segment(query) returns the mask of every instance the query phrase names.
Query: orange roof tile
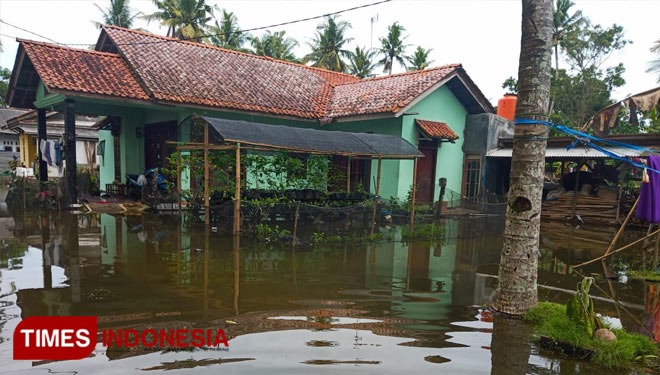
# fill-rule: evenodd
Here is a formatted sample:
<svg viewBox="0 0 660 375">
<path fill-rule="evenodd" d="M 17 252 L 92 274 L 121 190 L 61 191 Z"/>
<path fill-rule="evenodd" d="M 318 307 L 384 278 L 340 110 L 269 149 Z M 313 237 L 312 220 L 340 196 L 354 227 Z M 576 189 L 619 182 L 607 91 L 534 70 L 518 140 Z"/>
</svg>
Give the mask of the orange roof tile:
<svg viewBox="0 0 660 375">
<path fill-rule="evenodd" d="M 123 59 L 119 55 L 82 49 L 77 49 L 38 42 L 25 40 L 19 40 L 26 53 L 46 87 L 50 89 L 58 89 L 76 92 L 148 100 L 149 97 L 140 86 Z"/>
<path fill-rule="evenodd" d="M 431 138 L 446 139 L 453 141 L 459 139 L 459 136 L 445 123 L 425 120 L 415 119 L 416 124 L 421 131 Z"/>
</svg>

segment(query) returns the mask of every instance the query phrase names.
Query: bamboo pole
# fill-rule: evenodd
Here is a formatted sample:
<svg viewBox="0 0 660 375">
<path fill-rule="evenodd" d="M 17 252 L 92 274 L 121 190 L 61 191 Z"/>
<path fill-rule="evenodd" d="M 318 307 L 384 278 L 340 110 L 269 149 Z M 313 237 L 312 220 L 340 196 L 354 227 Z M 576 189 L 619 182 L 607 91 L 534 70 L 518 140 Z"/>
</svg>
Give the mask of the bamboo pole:
<svg viewBox="0 0 660 375">
<path fill-rule="evenodd" d="M 417 158 L 414 159 L 413 172 L 413 176 L 412 195 L 411 199 L 410 218 L 410 230 L 412 231 L 414 224 L 415 209 L 416 193 L 417 172 L 417 168 L 418 160 Z"/>
<path fill-rule="evenodd" d="M 209 143 L 208 124 L 206 121 L 204 124 L 204 194 L 205 216 L 205 222 L 206 226 L 210 225 L 210 221 L 209 192 L 209 168 L 208 161 Z"/>
<path fill-rule="evenodd" d="M 571 268 L 578 268 L 595 262 L 603 259 L 609 256 L 613 255 L 629 248 L 645 240 L 646 239 L 654 236 L 660 234 L 660 228 L 650 234 L 645 236 L 626 245 L 618 249 L 605 254 L 601 256 L 588 261 L 577 265 L 571 266 Z"/>
<path fill-rule="evenodd" d="M 240 207 L 241 195 L 240 191 L 241 187 L 241 174 L 240 147 L 240 143 L 236 143 L 235 150 L 235 188 L 234 211 L 233 234 L 236 235 L 240 233 Z"/>
<path fill-rule="evenodd" d="M 373 236 L 375 229 L 375 225 L 377 206 L 377 201 L 379 198 L 380 194 L 381 172 L 381 162 L 382 162 L 381 158 L 378 158 L 377 171 L 376 189 L 375 192 L 376 198 L 374 198 L 372 217 L 371 230 L 371 240 L 373 240 Z"/>
<path fill-rule="evenodd" d="M 577 197 L 579 189 L 580 173 L 581 168 L 582 164 L 581 160 L 579 160 L 576 175 L 576 177 L 574 189 L 574 193 L 572 203 L 572 207 L 571 220 L 574 218 L 576 213 Z"/>
<path fill-rule="evenodd" d="M 233 257 L 234 279 L 234 293 L 233 304 L 235 315 L 238 316 L 239 314 L 239 302 L 240 280 L 240 236 L 233 236 Z"/>
<path fill-rule="evenodd" d="M 181 196 L 181 156 L 180 152 L 177 152 L 177 185 L 178 207 L 178 212 L 179 216 L 181 216 L 182 210 L 181 205 L 182 201 Z"/>
<path fill-rule="evenodd" d="M 381 178 L 381 168 L 382 160 L 379 156 L 378 160 L 377 169 L 377 174 L 376 191 L 376 195 L 379 196 L 380 196 Z"/>
<path fill-rule="evenodd" d="M 608 248 L 605 253 L 605 255 L 609 254 L 611 252 L 622 233 L 623 233 L 624 229 L 631 217 L 633 212 L 635 212 L 637 206 L 639 202 L 639 196 L 638 196 L 631 209 L 628 213 L 622 224 L 618 230 Z"/>
<path fill-rule="evenodd" d="M 292 236 L 292 241 L 291 245 L 292 249 L 295 248 L 295 239 L 296 239 L 298 223 L 299 215 L 300 202 L 298 202 L 296 206 L 295 216 L 294 221 L 294 226 Z"/>
<path fill-rule="evenodd" d="M 349 193 L 350 193 L 351 185 L 351 157 L 348 157 L 347 160 L 347 173 L 346 188 L 346 192 Z"/>
</svg>

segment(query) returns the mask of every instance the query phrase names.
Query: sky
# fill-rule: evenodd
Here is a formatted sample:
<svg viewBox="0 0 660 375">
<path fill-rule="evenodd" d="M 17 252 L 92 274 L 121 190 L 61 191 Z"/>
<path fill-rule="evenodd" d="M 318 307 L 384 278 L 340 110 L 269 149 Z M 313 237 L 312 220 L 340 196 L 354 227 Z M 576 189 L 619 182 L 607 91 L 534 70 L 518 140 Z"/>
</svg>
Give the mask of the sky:
<svg viewBox="0 0 660 375">
<path fill-rule="evenodd" d="M 411 53 L 418 45 L 431 50 L 430 59 L 434 61 L 431 66 L 460 63 L 490 101 L 495 105 L 504 92 L 500 85 L 509 76 L 516 76 L 520 49 L 521 0 L 394 0 L 387 3 L 343 13 L 341 18 L 352 25 L 346 36 L 354 38 L 348 46 L 352 50 L 357 46 L 377 48 L 380 44 L 378 39 L 386 34 L 388 26 L 397 20 L 406 30 L 407 53 Z M 593 23 L 608 26 L 615 23 L 624 27 L 625 37 L 633 42 L 614 54 L 606 61 L 605 67 L 624 62 L 626 84 L 613 93 L 613 99 L 619 99 L 658 86 L 657 76 L 645 72 L 650 61 L 657 57 L 649 51 L 654 41 L 660 39 L 660 28 L 657 22 L 660 6 L 660 0 L 574 0 L 576 10 L 580 9 Z M 101 21 L 101 13 L 95 4 L 107 9 L 110 0 L 0 0 L 0 19 L 12 24 L 62 43 L 95 44 L 98 33 L 93 21 Z M 254 28 L 323 14 L 374 2 L 374 0 L 207 0 L 209 4 L 234 12 L 242 29 Z M 45 41 L 40 37 L 0 23 L 0 36 L 3 50 L 0 54 L 0 66 L 12 69 L 17 49 L 16 37 Z M 298 57 L 310 51 L 309 45 L 320 19 L 269 29 L 275 31 L 283 30 L 300 43 L 295 52 Z M 146 14 L 156 11 L 152 0 L 130 0 L 131 8 Z M 133 26 L 164 36 L 166 30 L 157 23 L 138 20 Z M 396 66 L 394 72 L 404 71 L 402 67 Z M 560 68 L 567 65 L 560 60 Z M 377 68 L 380 75 L 383 68 Z"/>
</svg>

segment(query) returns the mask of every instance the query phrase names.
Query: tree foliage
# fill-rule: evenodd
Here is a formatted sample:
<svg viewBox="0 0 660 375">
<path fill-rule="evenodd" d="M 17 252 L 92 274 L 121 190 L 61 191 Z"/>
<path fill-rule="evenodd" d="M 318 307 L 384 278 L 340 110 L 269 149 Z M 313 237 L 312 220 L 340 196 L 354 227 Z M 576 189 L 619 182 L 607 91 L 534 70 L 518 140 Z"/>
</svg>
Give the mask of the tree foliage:
<svg viewBox="0 0 660 375">
<path fill-rule="evenodd" d="M 408 71 L 425 70 L 423 69 L 429 68 L 427 67 L 435 61 L 427 59 L 432 49 L 425 49 L 420 46 L 419 45 L 411 56 L 407 57 L 407 61 L 409 62 L 410 66 L 408 67 Z"/>
<path fill-rule="evenodd" d="M 0 68 L 0 107 L 7 107 L 8 105 L 7 100 L 7 96 L 8 86 L 11 75 L 11 71 L 6 68 Z"/>
<path fill-rule="evenodd" d="M 658 58 L 657 58 L 653 60 L 649 63 L 649 67 L 646 72 L 653 73 L 658 73 L 658 75 L 657 82 L 660 83 L 660 39 L 656 40 L 653 45 L 650 50 L 650 51 L 658 55 Z"/>
<path fill-rule="evenodd" d="M 360 78 L 366 78 L 374 76 L 373 71 L 376 67 L 376 63 L 374 59 L 376 52 L 372 50 L 364 48 L 356 47 L 355 51 L 350 54 L 349 61 L 350 65 L 348 70 L 350 74 L 354 75 Z"/>
<path fill-rule="evenodd" d="M 207 4 L 205 0 L 153 0 L 158 11 L 143 17 L 148 21 L 158 21 L 163 26 L 167 27 L 167 36 L 183 39 L 202 41 L 206 41 L 207 25 L 213 18 L 213 7 Z"/>
<path fill-rule="evenodd" d="M 383 65 L 385 73 L 392 74 L 393 66 L 395 62 L 399 63 L 402 67 L 406 68 L 405 50 L 408 45 L 404 44 L 404 40 L 408 37 L 403 35 L 406 29 L 395 21 L 392 25 L 388 26 L 388 33 L 386 37 L 380 39 L 381 45 L 380 52 L 383 57 L 379 63 Z"/>
<path fill-rule="evenodd" d="M 223 9 L 221 21 L 215 20 L 215 25 L 209 26 L 208 29 L 211 34 L 210 39 L 211 44 L 222 48 L 240 51 L 245 51 L 242 47 L 246 40 L 246 34 L 240 30 L 237 17 L 234 14 Z"/>
<path fill-rule="evenodd" d="M 97 26 L 104 24 L 117 26 L 127 28 L 132 28 L 134 20 L 141 15 L 141 12 L 133 13 L 129 5 L 129 0 L 110 0 L 110 6 L 105 9 L 101 8 L 98 4 L 94 4 L 102 14 L 103 22 L 96 22 Z"/>
<path fill-rule="evenodd" d="M 557 73 L 559 68 L 558 64 L 559 56 L 558 51 L 560 42 L 563 40 L 566 33 L 580 27 L 586 22 L 586 18 L 583 17 L 580 10 L 575 11 L 573 14 L 569 14 L 571 8 L 576 4 L 571 0 L 556 0 L 555 7 L 553 13 L 553 45 L 555 56 L 555 68 Z"/>
<path fill-rule="evenodd" d="M 299 44 L 295 39 L 286 36 L 286 31 L 279 31 L 272 33 L 270 31 L 266 31 L 261 37 L 257 36 L 247 37 L 252 47 L 252 53 L 263 56 L 268 56 L 276 59 L 294 62 L 299 62 L 292 50 Z"/>
<path fill-rule="evenodd" d="M 344 72 L 348 69 L 344 59 L 351 57 L 350 51 L 345 49 L 345 45 L 353 39 L 345 36 L 346 31 L 351 27 L 350 23 L 343 21 L 337 21 L 337 17 L 327 17 L 326 20 L 317 26 L 317 33 L 309 45 L 313 51 L 304 57 L 304 62 L 312 62 L 312 66 L 340 72 Z"/>
</svg>

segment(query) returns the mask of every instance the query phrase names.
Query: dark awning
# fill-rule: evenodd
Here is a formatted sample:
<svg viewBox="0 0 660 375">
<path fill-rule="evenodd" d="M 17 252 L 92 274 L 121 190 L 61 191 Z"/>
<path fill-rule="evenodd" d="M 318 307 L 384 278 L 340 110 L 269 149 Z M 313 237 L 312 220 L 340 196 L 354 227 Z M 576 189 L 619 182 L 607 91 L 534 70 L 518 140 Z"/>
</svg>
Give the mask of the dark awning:
<svg viewBox="0 0 660 375">
<path fill-rule="evenodd" d="M 309 153 L 318 153 L 331 155 L 364 156 L 399 159 L 406 159 L 423 157 L 422 153 L 410 143 L 401 137 L 390 135 L 320 130 L 277 125 L 270 125 L 245 121 L 223 119 L 201 116 L 200 118 L 209 124 L 225 142 L 242 144 Z"/>
</svg>

